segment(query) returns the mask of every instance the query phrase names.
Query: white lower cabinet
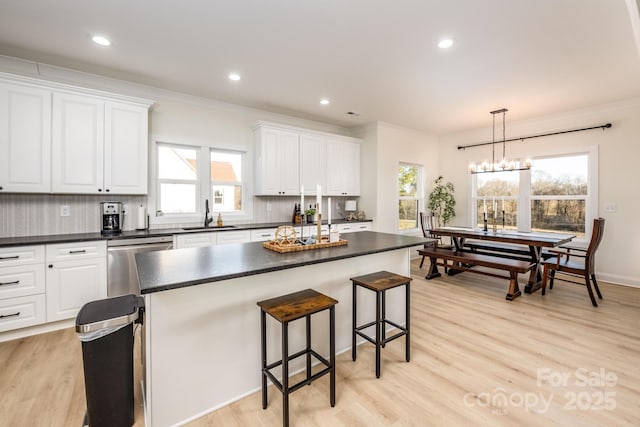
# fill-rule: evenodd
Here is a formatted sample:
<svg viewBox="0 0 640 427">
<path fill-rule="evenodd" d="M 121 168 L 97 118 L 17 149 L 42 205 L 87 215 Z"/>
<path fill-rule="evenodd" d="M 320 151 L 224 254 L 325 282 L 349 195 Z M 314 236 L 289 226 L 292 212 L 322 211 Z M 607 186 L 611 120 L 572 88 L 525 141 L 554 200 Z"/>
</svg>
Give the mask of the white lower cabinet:
<svg viewBox="0 0 640 427">
<path fill-rule="evenodd" d="M 275 234 L 276 228 L 272 228 L 270 229 L 261 229 L 251 230 L 250 234 L 250 238 L 252 242 L 260 242 L 274 240 L 275 238 Z"/>
<path fill-rule="evenodd" d="M 14 298 L 4 299 L 0 299 L 0 332 L 41 324 L 46 322 L 46 307 L 44 294 L 38 294 Z"/>
<path fill-rule="evenodd" d="M 249 230 L 238 230 L 236 231 L 216 231 L 176 235 L 174 241 L 174 247 L 177 249 L 199 247 L 237 243 L 251 242 L 251 234 Z"/>
<path fill-rule="evenodd" d="M 368 223 L 360 223 L 354 222 L 356 223 L 351 223 L 339 224 L 338 227 L 338 231 L 341 233 L 349 233 L 353 232 L 366 231 L 371 229 L 371 223 L 367 222 Z"/>
<path fill-rule="evenodd" d="M 24 246 L 0 248 L 0 332 L 41 324 L 46 322 L 45 285 L 44 265 L 45 257 L 45 250 L 43 245 Z"/>
<path fill-rule="evenodd" d="M 79 310 L 85 303 L 107 297 L 107 275 L 106 242 L 102 241 L 54 245 L 47 245 L 46 272 L 46 298 L 47 322 L 56 321 L 75 317 Z"/>
</svg>

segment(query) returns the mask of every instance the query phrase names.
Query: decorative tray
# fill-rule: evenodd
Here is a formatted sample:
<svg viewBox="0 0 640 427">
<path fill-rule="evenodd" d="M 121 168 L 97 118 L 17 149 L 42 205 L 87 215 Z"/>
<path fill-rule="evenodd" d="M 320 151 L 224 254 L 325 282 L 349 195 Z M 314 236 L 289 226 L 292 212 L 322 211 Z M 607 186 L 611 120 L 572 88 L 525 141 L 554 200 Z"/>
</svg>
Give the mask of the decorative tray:
<svg viewBox="0 0 640 427">
<path fill-rule="evenodd" d="M 281 245 L 275 241 L 271 241 L 263 242 L 263 247 L 276 252 L 281 253 L 285 253 L 317 249 L 333 247 L 347 245 L 349 241 L 340 239 L 342 240 L 335 242 L 322 241 L 324 242 L 305 245 L 298 243 L 287 244 Z"/>
</svg>

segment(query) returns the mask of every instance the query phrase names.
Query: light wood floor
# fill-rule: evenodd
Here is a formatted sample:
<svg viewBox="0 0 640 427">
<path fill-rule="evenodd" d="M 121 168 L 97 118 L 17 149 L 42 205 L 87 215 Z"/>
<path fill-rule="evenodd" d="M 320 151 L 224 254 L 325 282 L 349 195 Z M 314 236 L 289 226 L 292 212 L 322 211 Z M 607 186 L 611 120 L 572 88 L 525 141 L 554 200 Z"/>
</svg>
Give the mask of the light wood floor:
<svg viewBox="0 0 640 427">
<path fill-rule="evenodd" d="M 372 344 L 360 345 L 356 362 L 351 362 L 350 351 L 337 357 L 337 400 L 334 409 L 329 404 L 327 377 L 297 391 L 290 396 L 290 413 L 292 426 L 335 426 L 522 425 L 640 426 L 640 289 L 601 284 L 604 299 L 598 308 L 592 308 L 584 287 L 559 281 L 543 298 L 539 292 L 509 302 L 505 301 L 507 281 L 468 273 L 427 281 L 415 262 L 412 266 L 412 356 L 410 364 L 404 361 L 404 339 L 395 340 L 382 351 L 382 378 L 375 380 Z M 85 410 L 81 350 L 73 329 L 0 344 L 0 426 L 79 426 Z M 255 393 L 194 422 L 190 426 L 281 426 L 281 395 L 270 386 L 269 407 L 262 411 L 260 393 Z M 143 425 L 139 391 L 136 386 L 136 426 Z"/>
</svg>

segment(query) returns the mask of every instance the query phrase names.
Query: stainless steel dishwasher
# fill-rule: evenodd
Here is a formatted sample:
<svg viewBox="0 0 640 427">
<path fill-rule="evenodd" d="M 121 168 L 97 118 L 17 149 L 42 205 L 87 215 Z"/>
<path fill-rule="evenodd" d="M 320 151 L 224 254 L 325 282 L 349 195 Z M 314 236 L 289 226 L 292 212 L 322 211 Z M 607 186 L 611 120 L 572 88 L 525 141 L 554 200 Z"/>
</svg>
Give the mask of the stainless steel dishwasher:
<svg viewBox="0 0 640 427">
<path fill-rule="evenodd" d="M 108 240 L 107 244 L 108 250 L 108 297 L 112 297 L 129 294 L 134 294 L 139 295 L 140 291 L 135 261 L 135 253 L 148 252 L 171 249 L 173 248 L 173 236 L 158 236 L 154 237 L 119 239 Z"/>
</svg>

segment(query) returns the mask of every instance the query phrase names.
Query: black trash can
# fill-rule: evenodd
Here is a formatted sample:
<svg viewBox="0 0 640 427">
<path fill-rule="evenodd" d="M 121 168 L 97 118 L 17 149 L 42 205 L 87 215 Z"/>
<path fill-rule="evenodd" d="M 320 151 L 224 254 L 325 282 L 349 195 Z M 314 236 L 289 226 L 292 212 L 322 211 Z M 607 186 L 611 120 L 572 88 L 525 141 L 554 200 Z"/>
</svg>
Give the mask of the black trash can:
<svg viewBox="0 0 640 427">
<path fill-rule="evenodd" d="M 76 331 L 82 345 L 85 385 L 87 405 L 87 415 L 84 422 L 91 427 L 112 426 L 131 426 L 134 422 L 133 367 L 133 345 L 134 341 L 133 322 L 142 323 L 144 310 L 144 298 L 134 295 L 127 295 L 90 302 L 84 305 L 79 312 L 76 319 Z"/>
</svg>

